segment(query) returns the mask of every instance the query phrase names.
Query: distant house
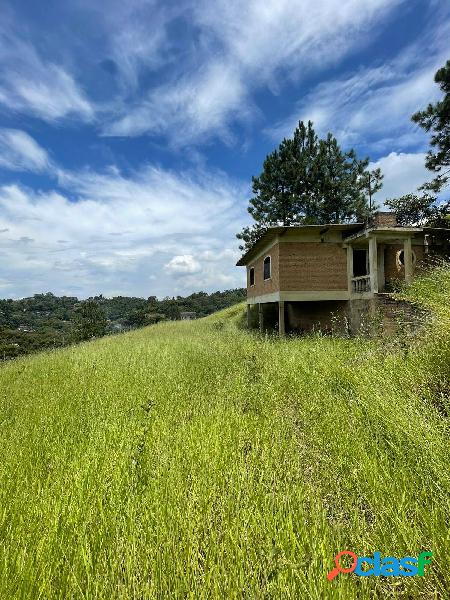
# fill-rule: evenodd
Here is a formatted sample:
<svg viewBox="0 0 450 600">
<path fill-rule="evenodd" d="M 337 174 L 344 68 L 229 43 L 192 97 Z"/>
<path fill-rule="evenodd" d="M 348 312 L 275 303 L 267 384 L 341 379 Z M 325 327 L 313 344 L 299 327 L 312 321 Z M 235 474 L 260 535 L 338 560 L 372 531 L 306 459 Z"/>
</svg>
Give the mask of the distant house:
<svg viewBox="0 0 450 600">
<path fill-rule="evenodd" d="M 185 311 L 187 312 L 180 312 L 180 319 L 183 320 L 191 320 L 196 319 L 196 312 L 191 312 Z"/>
<path fill-rule="evenodd" d="M 317 327 L 324 329 L 330 328 L 336 317 L 346 322 L 349 330 L 357 330 L 364 314 L 384 304 L 386 293 L 397 279 L 410 281 L 419 267 L 430 254 L 442 254 L 448 251 L 450 230 L 420 227 L 398 227 L 393 213 L 378 213 L 370 227 L 362 223 L 271 227 L 244 255 L 236 264 L 247 268 L 247 317 L 249 325 L 258 322 L 261 331 L 265 329 L 265 325 L 277 325 L 281 336 L 287 331 L 307 331 Z"/>
</svg>

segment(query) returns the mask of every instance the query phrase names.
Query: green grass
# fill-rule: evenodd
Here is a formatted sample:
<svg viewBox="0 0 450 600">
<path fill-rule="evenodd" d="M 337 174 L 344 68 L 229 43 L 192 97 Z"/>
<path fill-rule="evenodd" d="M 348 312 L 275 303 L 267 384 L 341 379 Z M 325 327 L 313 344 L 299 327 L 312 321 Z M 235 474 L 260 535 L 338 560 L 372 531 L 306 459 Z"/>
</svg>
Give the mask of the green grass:
<svg viewBox="0 0 450 600">
<path fill-rule="evenodd" d="M 431 306 L 437 315 L 425 334 L 407 350 L 366 340 L 316 337 L 292 340 L 263 339 L 240 328 L 242 305 L 197 322 L 165 323 L 142 330 L 15 361 L 0 367 L 0 598 L 12 599 L 281 598 L 446 598 L 450 587 L 448 396 L 450 385 L 450 272 L 441 268 L 406 291 L 414 301 Z M 423 577 L 381 578 L 340 575 L 331 583 L 325 579 L 337 552 L 345 548 L 366 556 L 376 551 L 397 557 L 433 550 L 433 562 Z"/>
</svg>

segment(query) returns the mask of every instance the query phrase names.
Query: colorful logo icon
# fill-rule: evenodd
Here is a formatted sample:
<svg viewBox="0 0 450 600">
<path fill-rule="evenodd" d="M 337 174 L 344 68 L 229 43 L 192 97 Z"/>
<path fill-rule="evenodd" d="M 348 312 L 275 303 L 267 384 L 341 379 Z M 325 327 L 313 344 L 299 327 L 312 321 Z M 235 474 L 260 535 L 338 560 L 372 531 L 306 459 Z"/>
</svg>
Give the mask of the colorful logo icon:
<svg viewBox="0 0 450 600">
<path fill-rule="evenodd" d="M 359 557 L 352 551 L 345 550 L 338 553 L 334 559 L 335 567 L 327 574 L 327 578 L 330 582 L 340 573 L 354 573 L 359 576 L 424 576 L 425 566 L 430 564 L 432 560 L 432 552 L 421 552 L 417 558 L 409 556 L 398 558 L 392 556 L 388 556 L 381 558 L 381 552 L 375 552 L 373 557 Z M 352 564 L 348 567 L 343 567 L 341 563 L 341 557 L 346 555 L 352 558 Z"/>
</svg>

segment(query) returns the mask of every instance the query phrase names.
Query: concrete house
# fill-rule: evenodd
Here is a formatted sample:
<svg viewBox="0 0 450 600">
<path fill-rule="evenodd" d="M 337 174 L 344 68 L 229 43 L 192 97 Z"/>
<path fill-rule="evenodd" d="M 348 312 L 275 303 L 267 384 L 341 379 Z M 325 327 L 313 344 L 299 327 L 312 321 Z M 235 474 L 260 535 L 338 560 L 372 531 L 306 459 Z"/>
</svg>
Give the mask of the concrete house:
<svg viewBox="0 0 450 600">
<path fill-rule="evenodd" d="M 429 255 L 446 253 L 450 237 L 450 230 L 419 227 L 399 227 L 392 213 L 378 213 L 370 226 L 361 223 L 272 227 L 244 254 L 237 264 L 247 268 L 247 317 L 249 325 L 258 323 L 261 332 L 268 326 L 277 326 L 281 335 L 288 331 L 308 331 L 316 327 L 327 331 L 335 321 L 344 322 L 350 331 L 357 331 L 365 315 L 388 303 L 388 292 L 396 280 L 410 281 Z"/>
</svg>

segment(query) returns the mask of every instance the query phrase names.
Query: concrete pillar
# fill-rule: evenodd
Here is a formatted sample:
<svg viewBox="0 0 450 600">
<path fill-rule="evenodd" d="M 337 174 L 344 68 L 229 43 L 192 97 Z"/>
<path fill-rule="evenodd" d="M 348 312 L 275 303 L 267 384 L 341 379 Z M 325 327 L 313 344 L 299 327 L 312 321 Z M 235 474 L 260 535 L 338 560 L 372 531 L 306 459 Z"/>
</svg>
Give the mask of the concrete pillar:
<svg viewBox="0 0 450 600">
<path fill-rule="evenodd" d="M 352 293 L 352 289 L 353 267 L 353 248 L 350 244 L 347 247 L 347 269 L 348 291 L 350 295 Z"/>
<path fill-rule="evenodd" d="M 259 327 L 260 333 L 263 333 L 264 331 L 264 320 L 263 305 L 262 303 L 258 303 L 258 309 L 259 323 Z"/>
<path fill-rule="evenodd" d="M 371 288 L 371 293 L 378 293 L 378 270 L 377 247 L 377 240 L 375 236 L 371 236 L 369 239 L 369 268 Z"/>
<path fill-rule="evenodd" d="M 385 253 L 385 245 L 379 245 L 377 249 L 378 257 L 378 287 L 380 292 L 384 291 L 385 287 L 385 267 L 384 263 Z"/>
<path fill-rule="evenodd" d="M 280 337 L 285 335 L 285 305 L 284 301 L 279 301 L 278 305 L 279 307 L 279 316 L 278 320 L 279 324 L 279 333 Z"/>
<path fill-rule="evenodd" d="M 412 254 L 412 250 L 411 237 L 409 237 L 404 240 L 404 258 L 405 280 L 406 283 L 410 283 L 412 279 L 413 273 Z"/>
<path fill-rule="evenodd" d="M 247 304 L 247 328 L 250 328 L 251 313 L 251 309 L 250 304 Z"/>
</svg>

